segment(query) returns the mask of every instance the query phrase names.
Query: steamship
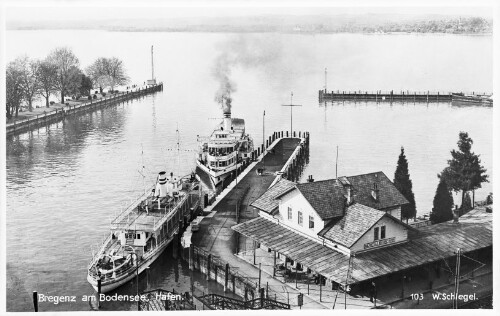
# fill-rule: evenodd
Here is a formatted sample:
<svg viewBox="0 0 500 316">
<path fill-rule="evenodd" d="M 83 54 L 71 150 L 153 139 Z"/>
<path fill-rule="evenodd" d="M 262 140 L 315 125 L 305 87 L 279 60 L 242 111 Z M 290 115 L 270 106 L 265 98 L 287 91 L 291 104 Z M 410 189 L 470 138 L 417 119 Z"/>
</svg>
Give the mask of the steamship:
<svg viewBox="0 0 500 316">
<path fill-rule="evenodd" d="M 193 174 L 179 178 L 172 173 L 168 176 L 166 172 L 162 171 L 158 175 L 156 183 L 149 192 L 147 191 L 114 219 L 111 223 L 110 233 L 96 252 L 88 266 L 87 280 L 98 292 L 98 278 L 101 280 L 101 293 L 106 293 L 124 284 L 139 274 L 158 258 L 179 230 L 179 220 L 185 220 L 186 215 L 192 216 L 193 210 L 197 207 L 201 193 L 201 187 Z"/>
<path fill-rule="evenodd" d="M 210 188 L 214 190 L 220 187 L 226 178 L 231 175 L 235 176 L 238 168 L 249 161 L 252 157 L 253 145 L 253 139 L 247 134 L 245 134 L 245 123 L 244 119 L 236 118 L 231 118 L 231 97 L 226 97 L 222 99 L 223 120 L 214 129 L 211 135 L 207 138 L 200 140 L 198 157 L 197 158 L 197 174 L 204 183 Z"/>
</svg>

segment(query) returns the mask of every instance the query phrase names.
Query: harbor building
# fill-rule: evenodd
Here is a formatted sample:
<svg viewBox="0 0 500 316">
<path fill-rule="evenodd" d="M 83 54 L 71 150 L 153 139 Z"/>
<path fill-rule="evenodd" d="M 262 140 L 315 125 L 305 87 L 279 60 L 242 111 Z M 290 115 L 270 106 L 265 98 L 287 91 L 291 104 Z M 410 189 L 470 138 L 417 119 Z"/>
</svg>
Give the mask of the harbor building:
<svg viewBox="0 0 500 316">
<path fill-rule="evenodd" d="M 311 177 L 307 183 L 297 183 L 282 179 L 272 186 L 251 204 L 259 213 L 259 217 L 232 227 L 235 231 L 253 240 L 259 250 L 264 249 L 272 259 L 272 276 L 288 275 L 307 282 L 312 279 L 317 284 L 335 289 L 347 288 L 350 294 L 371 292 L 376 283 L 384 291 L 391 288 L 402 289 L 395 297 L 404 295 L 405 282 L 414 278 L 420 278 L 426 283 L 424 290 L 432 289 L 433 283 L 438 284 L 442 271 L 450 271 L 449 266 L 454 266 L 457 249 L 471 260 L 482 263 L 491 261 L 492 238 L 492 215 L 483 208 L 478 208 L 453 221 L 417 228 L 408 225 L 401 220 L 401 207 L 408 202 L 382 171 L 366 174 L 314 182 Z M 474 275 L 477 267 L 473 264 L 465 268 L 463 275 Z"/>
</svg>

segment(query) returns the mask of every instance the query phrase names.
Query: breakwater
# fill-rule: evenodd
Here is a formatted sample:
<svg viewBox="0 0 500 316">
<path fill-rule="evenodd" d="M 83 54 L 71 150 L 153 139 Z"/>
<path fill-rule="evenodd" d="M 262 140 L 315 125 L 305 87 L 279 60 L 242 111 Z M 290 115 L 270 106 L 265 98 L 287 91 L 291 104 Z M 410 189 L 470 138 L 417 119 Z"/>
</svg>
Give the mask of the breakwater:
<svg viewBox="0 0 500 316">
<path fill-rule="evenodd" d="M 423 102 L 427 103 L 432 102 L 451 102 L 453 93 L 451 92 L 438 92 L 426 91 L 422 92 L 410 91 L 377 91 L 373 92 L 363 91 L 342 91 L 338 90 L 329 92 L 324 90 L 319 90 L 319 102 L 330 101 L 364 101 L 387 102 Z"/>
<path fill-rule="evenodd" d="M 129 91 L 116 95 L 110 95 L 96 101 L 91 99 L 90 101 L 79 105 L 68 105 L 59 109 L 34 116 L 34 117 L 19 121 L 15 121 L 12 123 L 6 124 L 6 135 L 9 136 L 15 135 L 32 130 L 58 122 L 69 116 L 84 114 L 95 110 L 119 104 L 126 101 L 159 91 L 163 91 L 163 83 L 152 86 Z"/>
</svg>

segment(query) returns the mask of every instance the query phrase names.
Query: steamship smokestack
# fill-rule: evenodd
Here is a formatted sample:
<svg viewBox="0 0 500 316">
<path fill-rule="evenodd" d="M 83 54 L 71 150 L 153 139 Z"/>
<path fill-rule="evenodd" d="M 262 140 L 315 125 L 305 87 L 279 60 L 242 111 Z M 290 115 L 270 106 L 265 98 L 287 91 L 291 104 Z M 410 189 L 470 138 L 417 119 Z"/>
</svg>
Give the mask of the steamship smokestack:
<svg viewBox="0 0 500 316">
<path fill-rule="evenodd" d="M 166 172 L 164 171 L 160 172 L 159 171 L 158 179 L 155 191 L 155 196 L 158 197 L 166 197 L 167 195 L 167 187 L 166 182 L 167 184 L 167 179 Z"/>
<path fill-rule="evenodd" d="M 225 100 L 225 104 L 223 106 L 224 126 L 224 130 L 229 131 L 231 130 L 231 103 L 232 99 L 229 97 L 228 97 L 223 100 Z"/>
</svg>

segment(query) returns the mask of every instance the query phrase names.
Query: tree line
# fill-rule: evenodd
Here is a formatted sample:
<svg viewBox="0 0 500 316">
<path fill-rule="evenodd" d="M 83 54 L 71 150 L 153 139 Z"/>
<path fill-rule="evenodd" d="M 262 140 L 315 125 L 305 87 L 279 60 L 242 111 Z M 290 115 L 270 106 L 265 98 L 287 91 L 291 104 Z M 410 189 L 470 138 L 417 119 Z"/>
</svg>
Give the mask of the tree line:
<svg viewBox="0 0 500 316">
<path fill-rule="evenodd" d="M 433 206 L 430 216 L 430 221 L 434 224 L 451 220 L 454 216 L 454 209 L 459 208 L 454 203 L 452 192 L 461 193 L 461 202 L 460 209 L 457 209 L 458 213 L 463 214 L 472 209 L 475 203 L 475 190 L 481 188 L 483 183 L 488 181 L 487 171 L 481 164 L 480 155 L 471 152 L 473 141 L 466 132 L 459 132 L 458 150 L 451 150 L 451 159 L 448 160 L 448 164 L 438 176 L 439 182 L 433 202 Z M 394 183 L 396 187 L 410 203 L 402 206 L 401 211 L 402 219 L 416 218 L 416 207 L 409 170 L 408 163 L 404 151 L 402 146 L 394 178 Z M 487 199 L 487 203 L 491 204 L 493 198 L 491 192 Z M 472 200 L 470 194 L 470 193 L 472 193 Z"/>
<path fill-rule="evenodd" d="M 102 57 L 98 58 L 83 71 L 80 67 L 79 60 L 70 48 L 64 47 L 59 47 L 50 52 L 45 59 L 32 59 L 27 56 L 21 56 L 8 63 L 6 69 L 6 114 L 7 120 L 17 116 L 22 105 L 26 105 L 28 111 L 33 111 L 33 102 L 42 96 L 45 100 L 45 106 L 50 107 L 49 99 L 51 95 L 59 94 L 61 103 L 65 103 L 65 97 L 79 98 L 83 96 L 91 97 L 91 90 L 98 87 L 102 94 L 104 89 L 108 88 L 113 92 L 116 86 L 128 84 L 129 79 L 122 61 L 115 57 L 106 58 Z"/>
</svg>

